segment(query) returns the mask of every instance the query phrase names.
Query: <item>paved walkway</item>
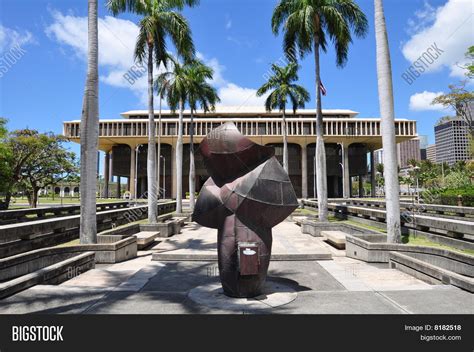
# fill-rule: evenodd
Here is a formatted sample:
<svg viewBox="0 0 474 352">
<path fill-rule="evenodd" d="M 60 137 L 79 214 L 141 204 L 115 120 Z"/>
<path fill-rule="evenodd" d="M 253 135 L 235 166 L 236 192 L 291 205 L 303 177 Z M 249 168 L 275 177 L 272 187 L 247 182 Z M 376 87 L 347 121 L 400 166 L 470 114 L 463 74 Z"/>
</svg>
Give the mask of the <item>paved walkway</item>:
<svg viewBox="0 0 474 352">
<path fill-rule="evenodd" d="M 188 298 L 189 291 L 198 286 L 218 282 L 217 262 L 213 261 L 151 261 L 153 253 L 184 250 L 183 244 L 189 244 L 195 255 L 204 250 L 214 254 L 216 232 L 189 223 L 181 234 L 165 240 L 146 251 L 141 251 L 136 259 L 112 265 L 102 265 L 58 286 L 40 285 L 0 301 L 0 313 L 95 313 L 136 314 L 190 314 L 194 313 L 215 314 L 224 313 L 331 314 L 380 314 L 384 313 L 405 314 L 413 313 L 430 314 L 474 314 L 474 295 L 451 286 L 427 284 L 395 269 L 389 269 L 387 264 L 371 264 L 344 257 L 344 252 L 328 245 L 320 238 L 302 235 L 298 226 L 289 222 L 284 222 L 275 228 L 275 252 L 289 256 L 304 253 L 332 253 L 333 260 L 275 260 L 270 263 L 269 276 L 272 280 L 289 286 L 298 293 L 295 300 L 283 306 L 261 310 L 244 309 L 240 311 L 228 311 L 210 308 L 195 303 Z"/>
</svg>

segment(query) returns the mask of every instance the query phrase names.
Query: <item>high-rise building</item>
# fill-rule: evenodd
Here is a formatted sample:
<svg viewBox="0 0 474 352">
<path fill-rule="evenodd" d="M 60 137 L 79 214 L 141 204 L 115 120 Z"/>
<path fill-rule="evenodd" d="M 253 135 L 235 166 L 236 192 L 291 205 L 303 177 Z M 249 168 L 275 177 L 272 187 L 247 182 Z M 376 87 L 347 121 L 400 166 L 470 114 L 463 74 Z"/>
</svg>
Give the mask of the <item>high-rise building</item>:
<svg viewBox="0 0 474 352">
<path fill-rule="evenodd" d="M 421 135 L 418 137 L 420 141 L 420 156 L 421 160 L 426 160 L 427 158 L 428 137 L 427 135 L 426 135 Z"/>
<path fill-rule="evenodd" d="M 430 160 L 431 162 L 436 163 L 437 162 L 436 157 L 436 145 L 434 144 L 427 146 L 426 151 L 426 160 Z"/>
<path fill-rule="evenodd" d="M 409 166 L 409 161 L 412 160 L 421 161 L 420 144 L 420 138 L 414 138 L 397 144 L 397 152 L 398 164 L 400 168 L 405 168 Z"/>
<path fill-rule="evenodd" d="M 449 119 L 443 120 L 435 126 L 436 162 L 441 163 L 445 162 L 452 165 L 461 160 L 469 160 L 470 156 L 468 130 L 468 123 L 459 117 L 454 117 Z"/>
</svg>

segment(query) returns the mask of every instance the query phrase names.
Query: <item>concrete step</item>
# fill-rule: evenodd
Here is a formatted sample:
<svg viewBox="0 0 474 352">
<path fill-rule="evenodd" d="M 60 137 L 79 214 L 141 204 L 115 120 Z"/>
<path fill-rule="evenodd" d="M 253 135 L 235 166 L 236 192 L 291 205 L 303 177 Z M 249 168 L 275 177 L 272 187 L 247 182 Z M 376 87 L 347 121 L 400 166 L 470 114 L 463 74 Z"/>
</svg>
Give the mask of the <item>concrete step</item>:
<svg viewBox="0 0 474 352">
<path fill-rule="evenodd" d="M 321 235 L 326 238 L 327 241 L 334 246 L 339 249 L 345 249 L 346 243 L 346 233 L 341 231 L 321 231 Z"/>
<path fill-rule="evenodd" d="M 156 238 L 160 236 L 160 232 L 158 231 L 142 231 L 133 235 L 138 238 L 137 239 L 137 246 L 139 250 L 143 249 L 150 245 Z"/>
</svg>

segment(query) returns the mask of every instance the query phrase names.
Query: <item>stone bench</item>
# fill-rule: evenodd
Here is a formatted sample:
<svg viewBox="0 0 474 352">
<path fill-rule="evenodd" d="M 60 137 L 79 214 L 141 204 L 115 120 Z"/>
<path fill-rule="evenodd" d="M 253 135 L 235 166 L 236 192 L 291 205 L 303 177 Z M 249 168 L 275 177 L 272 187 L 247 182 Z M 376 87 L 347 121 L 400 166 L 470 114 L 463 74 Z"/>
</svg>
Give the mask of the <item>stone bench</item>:
<svg viewBox="0 0 474 352">
<path fill-rule="evenodd" d="M 156 224 L 140 224 L 140 231 L 152 231 L 159 232 L 159 237 L 169 237 L 175 234 L 179 234 L 181 231 L 181 227 L 184 226 L 184 219 L 172 218 Z"/>
<path fill-rule="evenodd" d="M 142 231 L 133 235 L 137 238 L 137 246 L 138 250 L 141 250 L 147 247 L 152 243 L 154 242 L 156 238 L 160 236 L 160 232 L 154 231 Z"/>
<path fill-rule="evenodd" d="M 328 242 L 338 249 L 345 249 L 346 243 L 346 236 L 347 234 L 341 231 L 323 231 L 322 230 L 321 235 L 326 238 L 327 243 Z"/>
</svg>

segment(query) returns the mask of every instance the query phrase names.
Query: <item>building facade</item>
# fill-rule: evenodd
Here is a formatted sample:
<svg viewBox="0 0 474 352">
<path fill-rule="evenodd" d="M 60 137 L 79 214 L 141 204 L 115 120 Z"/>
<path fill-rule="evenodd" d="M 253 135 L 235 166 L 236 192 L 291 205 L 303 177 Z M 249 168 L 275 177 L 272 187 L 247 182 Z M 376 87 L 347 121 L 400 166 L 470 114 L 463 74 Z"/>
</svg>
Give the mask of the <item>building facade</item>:
<svg viewBox="0 0 474 352">
<path fill-rule="evenodd" d="M 405 168 L 409 166 L 409 161 L 412 160 L 420 161 L 421 159 L 420 142 L 419 138 L 414 138 L 397 144 L 397 150 L 398 164 L 400 168 Z"/>
<path fill-rule="evenodd" d="M 426 151 L 426 160 L 430 160 L 431 162 L 436 163 L 437 162 L 436 157 L 436 144 L 432 144 L 432 145 L 427 146 Z"/>
<path fill-rule="evenodd" d="M 460 118 L 454 118 L 440 122 L 436 125 L 434 129 L 435 130 L 436 158 L 437 163 L 447 163 L 451 165 L 455 164 L 458 161 L 465 161 L 470 159 L 469 137 L 468 126 L 467 122 Z"/>
<path fill-rule="evenodd" d="M 368 174 L 370 170 L 374 170 L 374 161 L 373 152 L 382 146 L 380 119 L 374 118 L 356 118 L 357 112 L 349 110 L 323 110 L 324 123 L 323 130 L 326 149 L 328 192 L 329 197 L 349 196 L 352 178 L 357 176 L 361 179 L 369 177 L 375 190 L 375 173 Z M 104 179 L 109 180 L 111 175 L 128 179 L 128 190 L 133 198 L 141 197 L 147 190 L 147 110 L 123 112 L 122 119 L 99 120 L 99 149 L 105 153 L 104 162 Z M 199 143 L 211 130 L 224 123 L 231 122 L 246 136 L 257 143 L 275 147 L 275 155 L 282 162 L 282 129 L 281 112 L 266 112 L 263 108 L 245 107 L 218 107 L 215 112 L 209 113 L 196 112 L 194 116 L 194 133 L 196 180 L 196 192 L 200 189 L 208 177 L 199 152 Z M 315 110 L 299 110 L 293 115 L 287 115 L 287 122 L 289 161 L 289 174 L 298 197 L 316 197 L 315 170 L 316 114 Z M 170 111 L 161 111 L 161 152 L 160 183 L 162 196 L 176 198 L 176 151 L 178 124 L 178 116 Z M 189 158 L 190 112 L 185 110 L 183 128 L 183 197 L 188 192 Z M 397 143 L 417 137 L 416 121 L 401 119 L 395 121 Z M 64 135 L 72 141 L 79 143 L 80 120 L 64 122 Z M 158 120 L 159 112 L 155 111 L 156 134 L 160 131 Z"/>
</svg>

